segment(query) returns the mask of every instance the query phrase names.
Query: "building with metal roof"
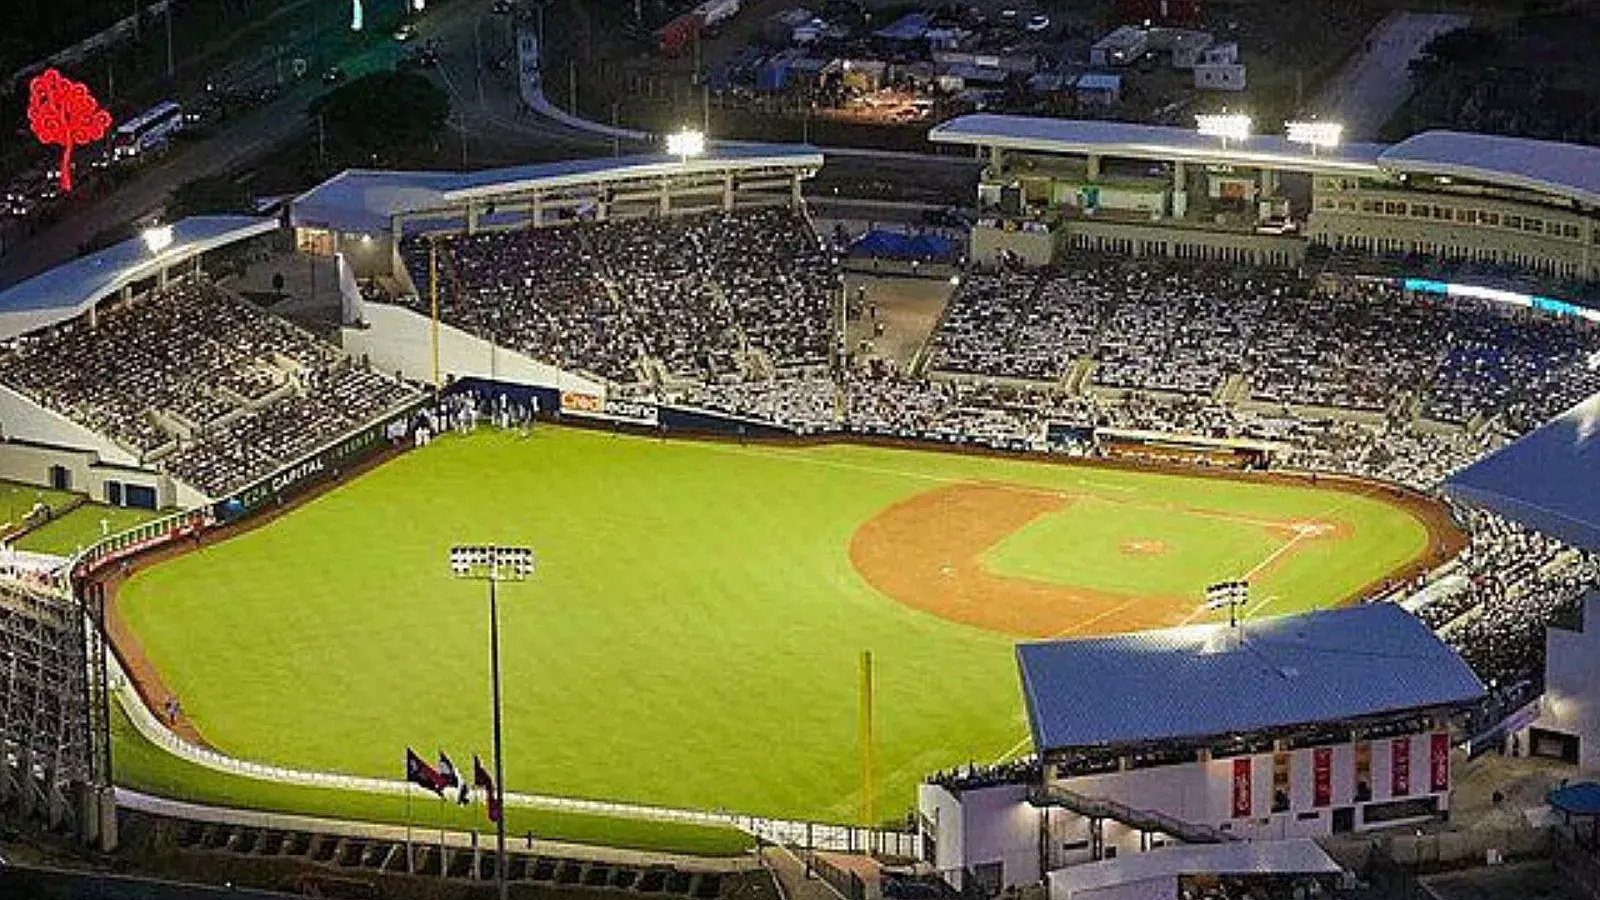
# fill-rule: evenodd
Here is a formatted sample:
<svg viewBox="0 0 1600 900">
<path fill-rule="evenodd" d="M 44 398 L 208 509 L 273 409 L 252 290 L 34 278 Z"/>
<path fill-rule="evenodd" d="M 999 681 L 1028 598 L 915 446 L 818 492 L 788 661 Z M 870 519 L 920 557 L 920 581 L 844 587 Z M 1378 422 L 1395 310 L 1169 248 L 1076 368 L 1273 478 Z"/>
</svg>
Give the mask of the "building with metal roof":
<svg viewBox="0 0 1600 900">
<path fill-rule="evenodd" d="M 417 172 L 355 169 L 342 172 L 294 199 L 289 220 L 296 228 L 319 228 L 350 234 L 390 232 L 395 219 L 452 217 L 464 228 L 470 215 L 499 200 L 503 206 L 573 188 L 628 182 L 652 182 L 658 185 L 712 178 L 723 181 L 751 173 L 786 172 L 803 178 L 822 166 L 823 155 L 811 147 L 784 145 L 719 146 L 704 155 L 685 159 L 659 154 L 613 158 L 583 159 L 468 172 Z"/>
<path fill-rule="evenodd" d="M 1209 624 L 1114 636 L 1020 644 L 1016 652 L 1035 756 L 1030 765 L 967 768 L 935 776 L 918 788 L 919 822 L 935 849 L 935 865 L 956 889 L 1028 885 L 1059 871 L 1177 845 L 1231 845 L 1238 841 L 1279 841 L 1423 822 L 1447 814 L 1451 803 L 1450 717 L 1484 697 L 1484 687 L 1461 659 L 1419 620 L 1396 604 L 1378 603 L 1246 622 L 1243 627 Z"/>
<path fill-rule="evenodd" d="M 1034 746 L 1040 752 L 1179 741 L 1203 741 L 1231 735 L 1278 731 L 1304 725 L 1450 707 L 1482 698 L 1485 689 L 1467 665 L 1421 621 L 1396 605 L 1380 603 L 1251 621 L 1236 630 L 1224 624 L 1207 624 L 1087 639 L 1020 644 L 1016 651 Z"/>
<path fill-rule="evenodd" d="M 168 272 L 182 266 L 198 263 L 199 257 L 214 250 L 276 231 L 281 226 L 277 219 L 236 216 L 205 216 L 188 218 L 174 224 L 158 243 L 137 236 L 58 266 L 0 292 L 0 338 L 12 338 L 90 312 L 102 301 L 133 290 L 135 285 L 145 281 L 164 282 Z"/>
<path fill-rule="evenodd" d="M 1378 162 L 1390 172 L 1450 177 L 1518 187 L 1569 198 L 1589 206 L 1600 206 L 1600 148 L 1548 141 L 1438 130 L 1419 133 L 1385 149 Z"/>
<path fill-rule="evenodd" d="M 683 158 L 663 154 L 576 160 L 461 173 L 347 170 L 292 200 L 289 216 L 300 250 L 319 256 L 343 255 L 360 277 L 399 275 L 398 248 L 406 235 L 550 226 L 578 220 L 664 215 L 759 205 L 791 205 L 799 203 L 801 185 L 823 165 L 823 154 L 807 145 L 721 145 L 700 156 Z"/>
<path fill-rule="evenodd" d="M 1433 271 L 1460 271 L 1468 284 L 1490 286 L 1532 277 L 1539 285 L 1532 291 L 1581 301 L 1600 292 L 1600 147 L 1432 130 L 1393 145 L 1362 143 L 1319 145 L 1289 141 L 1287 134 L 1255 134 L 1227 139 L 1178 127 L 975 113 L 934 126 L 928 137 L 933 143 L 972 147 L 987 164 L 979 180 L 979 204 L 991 226 L 974 229 L 972 256 L 981 261 L 1006 255 L 1045 265 L 1062 249 L 1164 256 L 1263 266 L 1300 267 L 1309 256 L 1337 256 L 1343 269 L 1361 270 L 1365 260 L 1375 274 L 1398 260 Z M 1055 238 L 1045 241 L 1015 224 L 1050 222 Z"/>
<path fill-rule="evenodd" d="M 1193 129 L 1102 120 L 1077 120 L 983 113 L 961 116 L 933 127 L 928 135 L 931 142 L 977 147 L 1169 162 L 1187 162 L 1205 165 L 1266 166 L 1285 171 L 1324 172 L 1335 174 L 1376 174 L 1383 145 L 1355 143 L 1318 152 L 1275 135 L 1254 135 L 1242 141 L 1228 141 L 1203 135 Z"/>
</svg>

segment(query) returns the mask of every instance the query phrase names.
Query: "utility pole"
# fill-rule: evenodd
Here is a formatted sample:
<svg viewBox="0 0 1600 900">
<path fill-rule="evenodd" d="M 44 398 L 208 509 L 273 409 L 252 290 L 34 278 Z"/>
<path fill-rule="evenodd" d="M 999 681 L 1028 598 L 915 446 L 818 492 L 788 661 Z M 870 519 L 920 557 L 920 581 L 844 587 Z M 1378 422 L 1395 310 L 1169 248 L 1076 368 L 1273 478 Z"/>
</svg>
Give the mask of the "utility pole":
<svg viewBox="0 0 1600 900">
<path fill-rule="evenodd" d="M 175 76 L 175 55 L 174 51 L 172 17 L 174 0 L 166 0 L 165 13 L 166 58 L 167 70 L 167 77 L 172 80 Z"/>
</svg>

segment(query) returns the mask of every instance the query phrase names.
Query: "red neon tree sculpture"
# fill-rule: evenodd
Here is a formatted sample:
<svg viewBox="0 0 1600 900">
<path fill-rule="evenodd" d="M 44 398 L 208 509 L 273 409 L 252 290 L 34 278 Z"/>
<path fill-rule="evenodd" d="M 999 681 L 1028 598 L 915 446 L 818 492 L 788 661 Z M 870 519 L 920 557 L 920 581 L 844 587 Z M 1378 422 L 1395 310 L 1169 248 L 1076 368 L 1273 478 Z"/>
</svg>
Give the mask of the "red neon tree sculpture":
<svg viewBox="0 0 1600 900">
<path fill-rule="evenodd" d="M 63 77 L 60 72 L 52 67 L 30 81 L 30 98 L 28 116 L 32 132 L 41 143 L 62 147 L 59 169 L 59 183 L 63 194 L 72 190 L 71 170 L 72 154 L 75 147 L 90 144 L 103 138 L 111 124 L 111 117 L 98 103 L 85 84 Z"/>
</svg>

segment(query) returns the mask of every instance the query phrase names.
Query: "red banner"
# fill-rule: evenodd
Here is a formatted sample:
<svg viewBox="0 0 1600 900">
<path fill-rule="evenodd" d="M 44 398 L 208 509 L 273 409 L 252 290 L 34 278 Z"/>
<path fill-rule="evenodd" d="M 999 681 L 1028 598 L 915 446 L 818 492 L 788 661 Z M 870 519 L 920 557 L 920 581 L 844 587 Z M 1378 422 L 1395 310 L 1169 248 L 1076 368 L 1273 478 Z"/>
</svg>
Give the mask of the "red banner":
<svg viewBox="0 0 1600 900">
<path fill-rule="evenodd" d="M 1313 806 L 1318 807 L 1326 807 L 1331 805 L 1332 792 L 1331 787 L 1331 769 L 1333 752 L 1331 748 L 1315 748 L 1313 755 Z"/>
<path fill-rule="evenodd" d="M 1409 737 L 1394 738 L 1391 744 L 1391 795 L 1395 797 L 1403 797 L 1409 795 L 1411 789 L 1410 780 L 1410 741 Z"/>
<path fill-rule="evenodd" d="M 1252 814 L 1252 758 L 1248 756 L 1237 758 L 1233 762 L 1232 789 L 1232 818 L 1249 818 Z"/>
<path fill-rule="evenodd" d="M 1438 732 L 1431 735 L 1430 750 L 1430 792 L 1448 791 L 1450 779 L 1450 747 L 1448 733 Z"/>
</svg>

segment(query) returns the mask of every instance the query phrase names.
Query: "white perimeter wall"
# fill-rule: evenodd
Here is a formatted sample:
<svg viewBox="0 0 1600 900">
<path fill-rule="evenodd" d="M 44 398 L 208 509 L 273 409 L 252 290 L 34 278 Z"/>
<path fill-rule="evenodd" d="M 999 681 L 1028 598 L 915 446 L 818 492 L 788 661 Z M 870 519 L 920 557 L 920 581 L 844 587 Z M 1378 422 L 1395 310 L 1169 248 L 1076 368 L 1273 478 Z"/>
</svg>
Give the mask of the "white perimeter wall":
<svg viewBox="0 0 1600 900">
<path fill-rule="evenodd" d="M 1587 773 L 1600 772 L 1600 595 L 1591 594 L 1585 601 L 1583 612 L 1583 631 L 1577 632 L 1554 628 L 1547 630 L 1547 678 L 1536 727 L 1579 737 L 1579 768 Z M 1524 734 L 1523 747 L 1528 747 L 1528 739 Z"/>
<path fill-rule="evenodd" d="M 24 440 L 57 446 L 94 451 L 105 461 L 128 465 L 135 465 L 139 462 L 134 455 L 116 444 L 108 438 L 74 422 L 62 415 L 39 406 L 24 395 L 8 387 L 0 386 L 0 428 L 6 438 Z"/>
<path fill-rule="evenodd" d="M 1401 825 L 1412 819 L 1365 824 L 1361 809 L 1374 803 L 1436 796 L 1438 810 L 1448 810 L 1449 790 L 1431 792 L 1431 732 L 1408 736 L 1410 789 L 1404 796 L 1393 793 L 1393 758 L 1397 742 L 1388 738 L 1369 741 L 1371 802 L 1356 804 L 1356 744 L 1330 745 L 1330 805 L 1318 808 L 1314 796 L 1314 748 L 1289 751 L 1289 810 L 1273 814 L 1274 754 L 1269 753 L 1063 779 L 1058 784 L 1085 796 L 1113 801 L 1133 809 L 1157 811 L 1190 824 L 1207 825 L 1245 838 L 1264 840 L 1323 836 L 1331 833 L 1334 808 L 1353 808 L 1355 830 Z M 1091 861 L 1089 819 L 1061 808 L 1039 809 L 1028 802 L 1026 786 L 1008 785 L 954 793 L 926 783 L 919 788 L 919 813 L 934 826 L 937 868 L 946 873 L 999 862 L 1005 886 L 1039 882 L 1040 817 L 1047 817 L 1050 851 L 1046 869 Z M 1108 819 L 1103 825 L 1103 844 L 1122 856 L 1177 842 L 1160 835 L 1147 835 Z M 1249 759 L 1251 816 L 1233 818 L 1233 780 L 1235 759 Z"/>
<path fill-rule="evenodd" d="M 935 824 L 935 867 L 942 872 L 952 873 L 946 877 L 959 882 L 959 870 L 997 863 L 1002 864 L 1002 884 L 1006 886 L 1034 883 L 1042 878 L 1038 863 L 1041 812 L 1027 801 L 1029 787 L 1025 785 L 1004 785 L 960 793 L 959 797 L 943 787 L 931 784 L 919 785 L 919 811 L 926 820 Z"/>
<path fill-rule="evenodd" d="M 10 442 L 2 442 L 0 446 L 0 478 L 40 486 L 49 486 L 52 466 L 62 466 L 70 472 L 72 490 L 82 492 L 94 501 L 109 502 L 107 482 L 146 487 L 155 490 L 157 505 L 164 508 L 185 502 L 184 490 L 169 478 L 157 472 L 114 464 L 104 464 L 94 451 Z"/>
<path fill-rule="evenodd" d="M 344 349 L 351 355 L 368 357 L 376 369 L 387 372 L 401 372 L 406 378 L 432 383 L 433 363 L 430 319 L 420 313 L 393 305 L 367 302 L 359 305 L 366 328 L 345 328 L 342 333 Z M 447 379 L 472 376 L 604 395 L 604 386 L 596 381 L 571 374 L 513 351 L 493 347 L 489 342 L 442 322 L 439 327 L 439 359 L 441 371 Z"/>
</svg>

